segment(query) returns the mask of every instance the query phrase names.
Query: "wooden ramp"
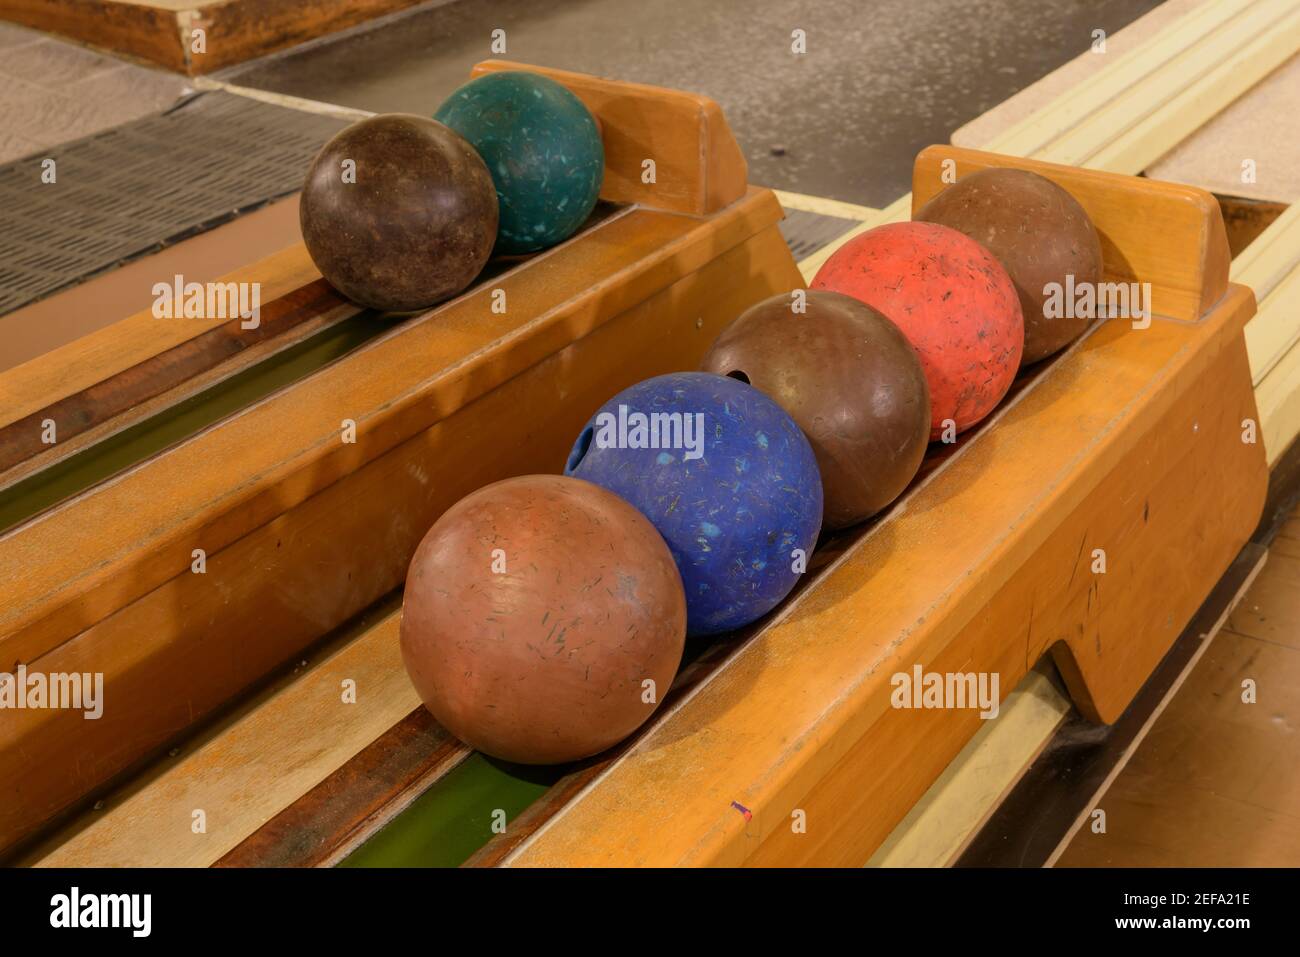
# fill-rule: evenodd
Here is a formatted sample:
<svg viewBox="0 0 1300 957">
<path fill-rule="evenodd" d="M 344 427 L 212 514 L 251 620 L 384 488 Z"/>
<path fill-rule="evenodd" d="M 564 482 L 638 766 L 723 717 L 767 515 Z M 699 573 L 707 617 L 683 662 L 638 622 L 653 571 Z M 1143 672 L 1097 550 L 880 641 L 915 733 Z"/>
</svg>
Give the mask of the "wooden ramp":
<svg viewBox="0 0 1300 957">
<path fill-rule="evenodd" d="M 425 3 L 429 0 L 305 0 L 291 3 L 280 0 L 0 0 L 0 18 L 71 39 L 120 55 L 189 75 L 205 74 Z"/>
</svg>

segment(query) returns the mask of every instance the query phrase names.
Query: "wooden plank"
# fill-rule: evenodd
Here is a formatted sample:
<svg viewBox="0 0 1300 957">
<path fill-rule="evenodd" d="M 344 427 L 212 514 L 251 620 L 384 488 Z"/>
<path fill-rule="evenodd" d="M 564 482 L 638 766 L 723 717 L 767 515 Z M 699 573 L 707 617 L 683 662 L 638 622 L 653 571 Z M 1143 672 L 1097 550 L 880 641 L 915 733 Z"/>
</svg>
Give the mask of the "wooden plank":
<svg viewBox="0 0 1300 957">
<path fill-rule="evenodd" d="M 1247 327 L 1246 335 L 1251 357 L 1252 377 L 1256 386 L 1262 436 L 1271 467 L 1277 463 L 1300 432 L 1300 349 L 1296 348 L 1296 331 L 1300 329 L 1300 318 L 1296 310 L 1296 278 L 1300 273 L 1300 205 L 1293 205 L 1269 226 L 1232 264 L 1232 280 L 1252 287 L 1259 302 L 1258 312 Z"/>
<path fill-rule="evenodd" d="M 1105 58 L 1106 66 L 1090 77 L 1087 83 L 1070 89 L 987 142 L 983 149 L 1020 156 L 1038 156 L 1077 130 L 1087 130 L 1088 144 L 1075 139 L 1071 145 L 1086 155 L 1070 158 L 1042 156 L 1057 162 L 1083 163 L 1103 142 L 1108 142 L 1120 128 L 1102 132 L 1093 119 L 1107 112 L 1115 103 L 1125 103 L 1131 92 L 1145 98 L 1148 90 L 1165 92 L 1167 82 L 1184 78 L 1188 83 L 1212 67 L 1216 50 L 1230 49 L 1222 39 L 1224 31 L 1248 17 L 1265 0 L 1224 0 L 1200 5 L 1128 52 Z M 1150 102 L 1151 109 L 1158 109 L 1164 101 L 1154 92 Z"/>
<path fill-rule="evenodd" d="M 475 65 L 471 76 L 506 70 L 523 70 L 539 73 L 561 83 L 577 95 L 600 121 L 607 163 L 600 197 L 616 203 L 635 203 L 658 209 L 701 215 L 715 212 L 745 196 L 748 166 L 716 102 L 702 95 L 604 79 L 571 72 L 500 60 L 488 60 Z M 647 183 L 642 180 L 647 159 L 655 163 L 655 182 Z"/>
<path fill-rule="evenodd" d="M 1236 419 L 1252 401 L 1240 331 L 1254 301 L 1237 287 L 1209 317 L 1197 324 L 1158 322 L 1141 332 L 1111 322 L 1098 328 L 1000 414 L 991 428 L 967 446 L 850 549 L 819 584 L 789 604 L 743 651 L 510 859 L 515 864 L 862 863 L 976 728 L 974 713 L 890 709 L 890 675 L 922 661 L 929 670 L 994 670 L 1010 685 L 1044 649 L 1066 634 L 1085 682 L 1083 706 L 1106 721 L 1116 716 L 1253 527 L 1266 481 L 1260 449 L 1241 445 Z M 1088 607 L 1097 585 L 1080 556 L 1090 523 L 1111 546 L 1119 583 L 1106 586 L 1107 599 Z M 808 834 L 795 835 L 788 826 L 795 807 L 808 811 Z M 1180 553 L 1178 579 L 1155 557 Z M 733 800 L 753 811 L 749 822 L 730 806 Z M 1104 648 L 1108 657 L 1087 658 L 1088 644 Z M 1147 600 L 1152 588 L 1163 594 L 1158 608 Z"/>
<path fill-rule="evenodd" d="M 1113 60 L 1077 89 L 1070 88 L 983 146 L 991 152 L 1135 175 L 1300 49 L 1300 11 L 1288 0 L 1226 0 L 1197 6 L 1155 36 Z M 878 224 L 906 220 L 912 206 L 906 197 L 884 209 L 880 220 L 855 228 L 799 265 L 809 279 L 843 242 Z"/>
<path fill-rule="evenodd" d="M 92 817 L 93 823 L 38 861 L 44 866 L 205 866 L 220 857 L 298 796 L 311 789 L 339 767 L 343 758 L 358 752 L 421 705 L 403 669 L 397 637 L 397 613 L 377 625 L 371 641 L 352 643 L 315 666 L 228 729 L 171 765 L 147 787 Z M 194 810 L 206 813 L 206 833 L 196 834 L 192 828 Z M 343 701 L 343 681 L 355 681 L 356 704 Z"/>
<path fill-rule="evenodd" d="M 1154 718 L 1169 702 L 1266 562 L 1267 550 L 1253 541 L 1243 547 L 1135 699 L 1116 722 L 1102 729 L 1073 712 L 1045 751 L 1001 803 L 955 864 L 960 867 L 1044 867 L 1058 854 L 1063 841 L 1086 817 L 1094 802 L 1151 729 Z"/>
<path fill-rule="evenodd" d="M 457 766 L 472 752 L 437 724 L 421 704 L 301 797 L 288 790 L 279 797 L 291 803 L 213 864 L 219 867 L 259 867 L 320 866 L 336 862 L 399 813 L 432 783 Z M 283 729 L 266 729 L 262 732 L 283 736 Z M 79 866 L 87 866 L 87 860 L 78 856 Z M 339 755 L 348 753 L 345 748 L 337 748 Z"/>
<path fill-rule="evenodd" d="M 1066 94 L 1074 95 L 1091 85 L 1098 74 L 1115 64 L 1118 59 L 1177 23 L 1196 8 L 1215 0 L 1165 0 L 1119 30 L 1105 35 L 1105 53 L 1095 51 L 1091 45 L 1083 52 L 954 131 L 951 138 L 952 144 L 966 148 L 989 149 L 993 140 Z"/>
<path fill-rule="evenodd" d="M 309 0 L 288 5 L 277 0 L 195 0 L 183 3 L 110 0 L 3 0 L 0 4 L 0 17 L 70 38 L 189 75 L 208 73 L 414 6 L 423 0 Z M 192 33 L 203 29 L 206 48 L 201 52 L 193 50 Z"/>
<path fill-rule="evenodd" d="M 1233 261 L 1231 280 L 1253 288 L 1258 301 L 1263 302 L 1278 284 L 1300 264 L 1300 205 L 1292 205 Z"/>
<path fill-rule="evenodd" d="M 1044 158 L 1072 163 L 1082 150 L 1090 155 L 1083 165 L 1119 171 L 1140 170 L 1152 164 L 1168 151 L 1170 144 L 1180 142 L 1294 55 L 1300 47 L 1300 8 L 1291 0 L 1261 0 L 1215 35 L 1213 45 L 1199 52 L 1200 64 L 1210 64 L 1210 69 L 1179 67 L 1179 75 L 1162 74 L 1159 83 L 1148 80 L 1090 120 L 1097 125 L 1096 136 L 1107 141 L 1099 149 L 1091 131 L 1079 128 L 1044 151 Z"/>
<path fill-rule="evenodd" d="M 1086 210 L 1101 236 L 1105 282 L 1150 283 L 1152 313 L 1191 322 L 1198 319 L 1221 298 L 1227 287 L 1230 260 L 1219 204 L 1210 193 L 1196 188 L 1097 171 L 946 146 L 931 146 L 920 153 L 915 164 L 911 199 L 913 213 L 945 188 L 944 167 L 948 162 L 958 180 L 976 171 L 998 166 L 1029 170 L 1052 180 L 1069 192 Z M 1164 237 L 1162 243 L 1151 242 L 1152 235 Z"/>
<path fill-rule="evenodd" d="M 1243 261 L 1240 274 L 1271 290 L 1261 300 L 1257 317 L 1246 330 L 1251 349 L 1252 374 L 1256 384 L 1261 436 L 1271 466 L 1278 462 L 1300 433 L 1300 347 L 1297 335 L 1300 325 L 1296 296 L 1300 278 L 1300 219 L 1294 215 L 1299 207 L 1292 207 L 1247 250 L 1248 256 L 1257 245 L 1260 252 Z"/>
<path fill-rule="evenodd" d="M 229 321 L 224 317 L 159 320 L 148 307 L 130 317 L 79 338 L 36 359 L 0 373 L 0 426 L 6 426 L 141 364 L 167 350 L 221 327 Z M 223 275 L 218 282 L 261 282 L 261 301 L 268 304 L 320 279 L 320 274 L 299 242 L 244 268 Z"/>
<path fill-rule="evenodd" d="M 114 269 L 11 312 L 0 315 L 0 374 L 149 308 L 154 301 L 153 287 L 160 277 L 184 276 L 187 281 L 212 282 L 300 242 L 297 195 L 275 202 Z M 14 414 L 7 409 L 0 413 L 0 424 L 11 421 Z M 275 290 L 266 288 L 263 303 L 274 297 Z M 154 322 L 155 335 L 167 323 Z M 64 373 L 82 373 L 76 367 Z M 164 348 L 176 343 L 164 340 Z"/>
<path fill-rule="evenodd" d="M 826 216 L 863 221 L 873 220 L 880 215 L 881 210 L 828 198 L 781 190 L 773 190 L 783 208 L 811 212 Z"/>
<path fill-rule="evenodd" d="M 1070 710 L 1070 701 L 1040 670 L 1032 670 L 1002 704 L 998 717 L 984 723 L 878 848 L 866 865 L 874 867 L 943 867 L 952 863 L 1000 800 L 1035 759 Z"/>
<path fill-rule="evenodd" d="M 45 467 L 163 407 L 175 404 L 240 370 L 292 346 L 310 334 L 357 314 L 362 309 L 347 301 L 321 278 L 265 304 L 256 327 L 246 329 L 244 319 L 236 318 L 201 333 L 101 381 L 54 402 L 0 428 L 0 487 L 6 486 L 40 468 Z M 52 447 L 43 441 L 48 422 L 57 428 L 58 443 Z M 129 340 L 120 345 L 129 349 Z"/>
<path fill-rule="evenodd" d="M 0 18 L 78 41 L 179 72 L 185 72 L 185 58 L 181 47 L 175 13 L 167 9 L 148 4 L 118 2 L 114 0 L 1 0 Z"/>
<path fill-rule="evenodd" d="M 93 526 L 132 546 L 117 556 L 133 574 L 107 577 L 94 595 L 110 613 L 37 656 L 32 666 L 52 671 L 106 671 L 106 694 L 141 706 L 116 709 L 89 728 L 64 714 L 25 714 L 0 730 L 0 744 L 25 742 L 24 747 L 0 748 L 1 780 L 23 781 L 22 804 L 5 802 L 0 834 L 30 826 L 163 741 L 365 604 L 400 584 L 413 547 L 441 510 L 474 488 L 509 474 L 556 469 L 585 417 L 605 396 L 641 378 L 694 363 L 718 329 L 748 305 L 797 281 L 793 264 L 774 224 L 736 244 L 744 232 L 776 218 L 775 200 L 757 192 L 751 205 L 738 204 L 728 233 L 650 211 L 631 211 L 599 247 L 634 263 L 649 254 L 660 283 L 677 274 L 684 278 L 631 307 L 620 299 L 641 297 L 635 268 L 618 284 L 591 284 L 596 271 L 584 256 L 517 273 L 507 296 L 536 334 L 560 336 L 573 347 L 499 338 L 511 321 L 482 307 L 468 320 L 453 312 L 378 342 L 82 499 L 97 502 Z M 40 538 L 55 524 L 89 514 L 74 503 L 54 510 L 25 529 Z M 336 455 L 333 424 L 351 414 L 359 420 L 358 443 Z M 48 617 L 10 639 L 22 643 L 50 642 L 58 635 Z M 492 363 L 490 375 L 472 361 L 438 374 L 440 349 Z M 122 525 L 143 519 L 144 537 L 112 527 L 122 510 L 110 504 L 120 494 L 132 501 Z M 208 542 L 208 574 L 188 574 L 189 548 Z M 192 461 L 224 461 L 228 468 L 188 480 Z M 123 585 L 140 587 L 147 573 L 163 575 L 163 582 L 128 600 Z M 51 571 L 56 595 L 85 582 Z M 665 233 L 684 225 L 693 242 L 675 244 Z M 616 354 L 636 356 L 617 366 L 589 358 Z M 159 487 L 173 490 L 165 503 L 142 500 Z M 63 615 L 86 614 L 88 602 L 74 599 Z M 150 533 L 172 543 L 160 549 L 144 547 Z M 171 569 L 156 560 L 168 548 L 176 549 Z M 547 408 L 541 424 L 518 410 Z M 0 563 L 23 554 L 17 548 L 0 548 Z M 475 400 L 472 390 L 490 387 L 498 377 L 506 380 Z M 534 361 L 543 358 L 512 376 L 512 363 Z M 165 701 L 153 694 L 160 683 L 171 689 Z M 267 456 L 267 464 L 244 467 L 250 457 Z M 377 408 L 373 423 L 362 417 L 361 408 Z M 401 403 L 374 398 L 385 393 L 403 396 Z M 262 636 L 254 646 L 242 641 L 249 632 Z M 392 446 L 413 425 L 417 434 Z M 613 322 L 602 310 L 623 310 Z"/>
<path fill-rule="evenodd" d="M 1218 114 L 1193 131 L 1187 138 L 1147 167 L 1146 175 L 1161 180 L 1187 183 L 1205 188 L 1218 195 L 1256 203 L 1288 205 L 1300 199 L 1300 169 L 1295 168 L 1293 144 L 1300 138 L 1300 116 L 1293 110 L 1294 90 L 1300 86 L 1300 56 L 1293 56 Z M 1252 176 L 1247 176 L 1246 160 L 1250 160 Z"/>
<path fill-rule="evenodd" d="M 1300 339 L 1300 267 L 1297 267 L 1275 287 L 1268 297 L 1261 301 L 1257 315 L 1247 327 L 1246 334 L 1253 380 L 1258 385 L 1279 365 Z M 1300 247 L 1295 251 L 1300 255 Z"/>
</svg>

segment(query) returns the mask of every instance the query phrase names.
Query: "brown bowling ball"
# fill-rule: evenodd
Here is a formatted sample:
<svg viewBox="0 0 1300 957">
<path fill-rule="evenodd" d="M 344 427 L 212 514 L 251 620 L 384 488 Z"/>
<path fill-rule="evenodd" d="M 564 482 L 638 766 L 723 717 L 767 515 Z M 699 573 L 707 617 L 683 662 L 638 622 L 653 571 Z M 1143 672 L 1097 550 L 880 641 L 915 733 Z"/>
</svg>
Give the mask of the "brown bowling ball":
<svg viewBox="0 0 1300 957">
<path fill-rule="evenodd" d="M 580 759 L 603 751 L 629 735 L 650 717 L 668 690 L 682 657 L 686 624 L 685 594 L 669 548 L 647 519 L 618 496 L 585 480 L 538 474 L 504 480 L 471 493 L 442 515 L 419 544 L 407 576 L 400 633 L 402 655 L 411 681 L 431 714 L 459 739 L 489 755 L 518 763 L 549 764 Z M 646 702 L 646 679 L 654 681 L 653 701 Z"/>
<path fill-rule="evenodd" d="M 300 203 L 300 225 L 306 249 L 323 276 L 344 295 L 363 306 L 390 311 L 410 311 L 428 307 L 464 289 L 480 273 L 495 243 L 498 221 L 497 195 L 490 175 L 479 155 L 460 135 L 432 119 L 408 114 L 384 114 L 358 121 L 337 134 L 321 150 L 309 168 Z"/>
<path fill-rule="evenodd" d="M 824 501 L 823 526 L 830 529 L 853 525 L 886 507 L 905 489 L 918 470 L 929 439 L 931 411 L 926 377 L 913 347 L 895 325 L 873 307 L 837 292 L 808 290 L 804 314 L 792 312 L 792 294 L 782 293 L 752 306 L 725 329 L 703 359 L 702 370 L 742 378 L 780 404 L 803 430 L 815 453 L 823 485 Z"/>
<path fill-rule="evenodd" d="M 1090 317 L 1045 317 L 1046 285 L 1053 282 L 1066 289 L 1066 275 L 1072 275 L 1074 286 L 1102 281 L 1102 251 L 1097 231 L 1084 209 L 1066 190 L 1039 174 L 1018 169 L 990 168 L 967 175 L 929 201 L 913 219 L 945 225 L 967 235 L 987 248 L 1009 273 L 1020 298 L 1024 320 L 1025 343 L 1021 363 L 1022 367 L 1055 353 L 1077 338 L 1091 323 Z"/>
</svg>

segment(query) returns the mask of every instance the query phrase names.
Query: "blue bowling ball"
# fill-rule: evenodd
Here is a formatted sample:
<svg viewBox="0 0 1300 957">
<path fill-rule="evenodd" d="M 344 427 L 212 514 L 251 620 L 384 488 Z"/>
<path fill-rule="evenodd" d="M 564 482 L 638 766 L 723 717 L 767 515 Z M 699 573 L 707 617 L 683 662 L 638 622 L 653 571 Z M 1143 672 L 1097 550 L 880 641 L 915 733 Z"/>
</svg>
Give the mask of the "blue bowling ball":
<svg viewBox="0 0 1300 957">
<path fill-rule="evenodd" d="M 822 519 L 822 486 L 813 451 L 797 424 L 779 405 L 758 390 L 734 378 L 691 371 L 652 378 L 627 389 L 606 403 L 582 430 L 569 457 L 564 474 L 596 483 L 618 494 L 647 516 L 669 545 L 685 585 L 689 634 L 715 634 L 748 624 L 774 608 L 794 587 L 815 545 Z"/>
</svg>

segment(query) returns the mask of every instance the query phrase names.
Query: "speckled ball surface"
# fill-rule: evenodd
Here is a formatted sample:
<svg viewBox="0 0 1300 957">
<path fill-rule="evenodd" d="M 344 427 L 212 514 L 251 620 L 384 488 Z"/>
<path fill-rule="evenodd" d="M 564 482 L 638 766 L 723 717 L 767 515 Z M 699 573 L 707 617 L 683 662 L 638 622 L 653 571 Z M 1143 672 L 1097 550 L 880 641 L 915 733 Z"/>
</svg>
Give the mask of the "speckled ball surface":
<svg viewBox="0 0 1300 957">
<path fill-rule="evenodd" d="M 421 541 L 412 560 L 405 588 L 399 639 L 405 667 L 421 699 L 439 723 L 468 744 L 492 756 L 519 763 L 546 764 L 578 760 L 609 748 L 643 724 L 663 701 L 680 663 L 685 637 L 685 602 L 680 578 L 667 547 L 650 523 L 624 500 L 593 484 L 553 474 L 512 478 L 478 489 L 446 511 Z"/>
<path fill-rule="evenodd" d="M 645 515 L 664 538 L 679 569 L 686 592 L 688 634 L 705 636 L 741 627 L 769 612 L 794 588 L 815 545 L 822 519 L 822 487 L 813 450 L 793 419 L 769 397 L 736 379 L 705 373 L 677 373 L 652 378 L 627 389 L 601 407 L 579 436 L 566 466 L 566 474 L 591 481 L 620 495 Z"/>
<path fill-rule="evenodd" d="M 1034 363 L 1064 348 L 1085 331 L 1092 319 L 1085 316 L 1051 316 L 1047 307 L 1049 285 L 1096 288 L 1103 276 L 1103 258 L 1099 235 L 1085 210 L 1064 188 L 1034 172 L 1008 168 L 990 168 L 966 175 L 931 199 L 914 218 L 951 227 L 980 243 L 1004 266 L 1018 291 L 1025 325 L 1025 346 L 1021 365 Z"/>
<path fill-rule="evenodd" d="M 344 295 L 363 306 L 390 311 L 410 311 L 425 308 L 463 290 L 475 279 L 491 255 L 498 223 L 497 202 L 489 173 L 475 150 L 456 132 L 427 117 L 404 114 L 382 114 L 353 123 L 328 141 L 310 165 L 300 200 L 300 225 L 306 249 L 324 277 Z"/>
<path fill-rule="evenodd" d="M 578 97 L 562 85 L 546 77 L 525 71 L 501 71 L 477 77 L 454 92 L 437 110 L 434 117 L 468 139 L 486 163 L 499 197 L 500 221 L 496 251 L 503 254 L 520 254 L 548 248 L 570 237 L 590 215 L 598 199 L 604 172 L 604 152 L 600 132 L 591 113 Z"/>
<path fill-rule="evenodd" d="M 849 240 L 827 260 L 815 277 L 811 287 L 845 293 L 880 311 L 901 330 L 918 353 L 930 389 L 931 439 L 942 436 L 946 420 L 954 421 L 958 433 L 972 427 L 992 412 L 1014 381 L 1024 346 L 1024 326 L 1019 298 L 1008 273 L 987 249 L 956 230 L 932 223 L 908 222 L 883 225 Z"/>
</svg>

